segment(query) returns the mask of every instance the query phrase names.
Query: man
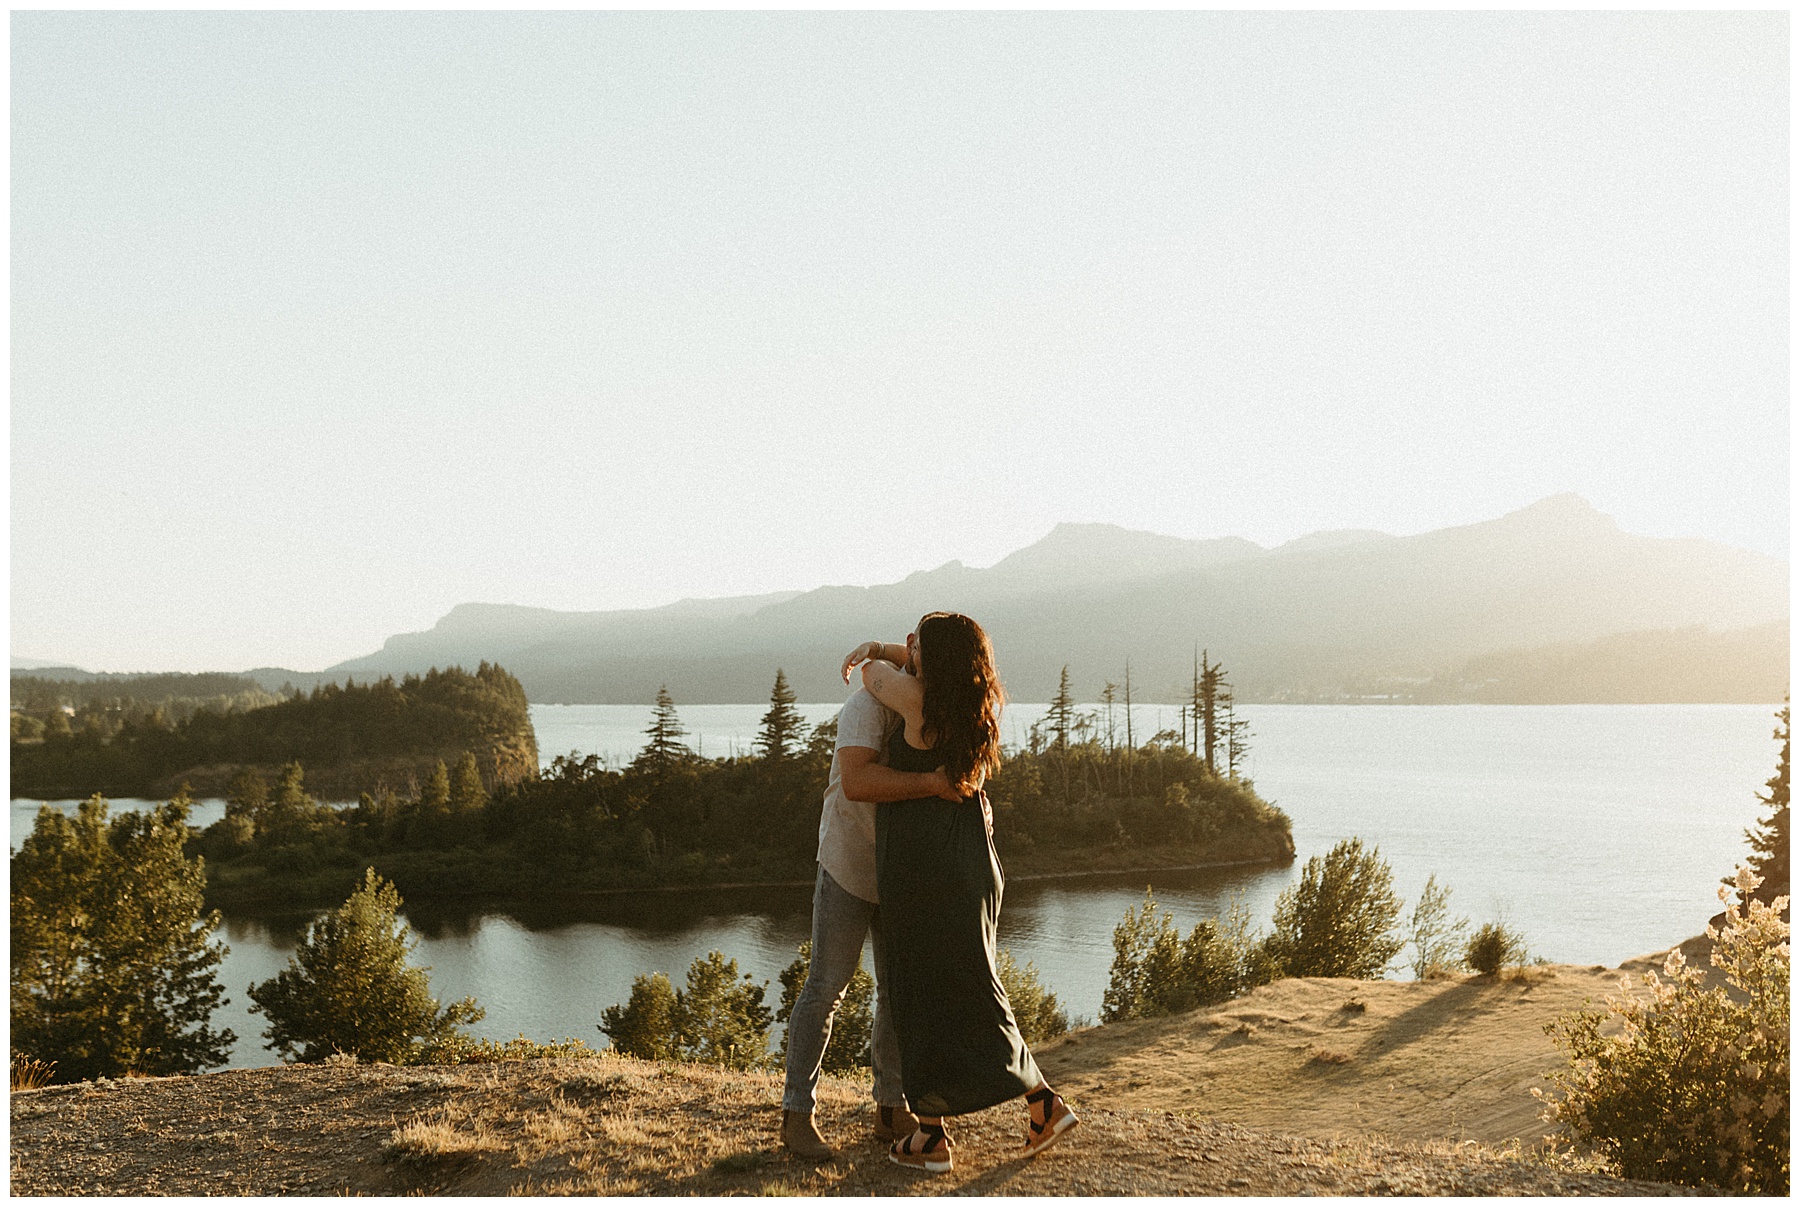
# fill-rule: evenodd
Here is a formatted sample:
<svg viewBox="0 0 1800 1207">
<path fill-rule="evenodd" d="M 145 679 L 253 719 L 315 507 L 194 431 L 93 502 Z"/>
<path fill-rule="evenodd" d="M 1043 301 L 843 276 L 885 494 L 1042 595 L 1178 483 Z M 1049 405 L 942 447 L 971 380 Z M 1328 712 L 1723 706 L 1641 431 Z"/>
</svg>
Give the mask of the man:
<svg viewBox="0 0 1800 1207">
<path fill-rule="evenodd" d="M 884 766 L 886 740 L 901 719 L 859 686 L 839 712 L 836 744 L 820 822 L 809 975 L 789 1017 L 781 1143 L 806 1160 L 827 1160 L 837 1155 L 817 1130 L 813 1117 L 817 1084 L 833 1018 L 859 962 L 865 940 L 873 931 L 876 989 L 872 1049 L 877 1138 L 889 1141 L 912 1134 L 918 1122 L 903 1103 L 898 1044 L 892 1025 L 883 948 L 876 921 L 878 905 L 875 851 L 875 802 L 955 795 L 943 772 L 903 773 Z M 846 682 L 853 664 L 874 657 L 886 658 L 917 674 L 910 640 L 906 647 L 865 642 L 843 663 Z"/>
</svg>

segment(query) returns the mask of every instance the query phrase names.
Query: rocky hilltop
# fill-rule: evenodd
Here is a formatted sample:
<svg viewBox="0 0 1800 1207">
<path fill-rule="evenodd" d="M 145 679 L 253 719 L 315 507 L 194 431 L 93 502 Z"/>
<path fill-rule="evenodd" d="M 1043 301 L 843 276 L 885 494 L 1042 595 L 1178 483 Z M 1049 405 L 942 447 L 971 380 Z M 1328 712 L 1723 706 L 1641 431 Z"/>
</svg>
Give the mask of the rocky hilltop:
<svg viewBox="0 0 1800 1207">
<path fill-rule="evenodd" d="M 1019 1160 L 1025 1113 L 1014 1103 L 953 1122 L 957 1168 L 945 1176 L 925 1175 L 895 1167 L 874 1138 L 865 1085 L 825 1078 L 818 1111 L 821 1127 L 840 1145 L 840 1160 L 813 1167 L 776 1146 L 780 1077 L 603 1057 L 444 1068 L 357 1066 L 275 1068 L 53 1088 L 12 1094 L 12 1193 L 16 1195 L 858 1195 L 1139 1195 L 1242 1194 L 1647 1195 L 1674 1189 L 1558 1167 L 1473 1145 L 1395 1142 L 1350 1135 L 1327 1141 L 1252 1129 L 1190 1113 L 1080 1105 L 1085 1123 L 1057 1147 L 1034 1161 Z"/>
<path fill-rule="evenodd" d="M 1541 1024 L 1614 988 L 1623 970 L 1561 965 L 1510 975 L 1414 983 L 1305 979 L 1278 982 L 1211 1011 L 1081 1030 L 1039 1050 L 1042 1067 L 1082 1114 L 1085 1124 L 1039 1160 L 1020 1161 L 1024 1108 L 1012 1103 L 952 1122 L 957 1169 L 933 1178 L 894 1167 L 874 1140 L 866 1080 L 826 1078 L 821 1088 L 820 1126 L 842 1149 L 839 1161 L 814 1168 L 777 1147 L 780 1076 L 597 1056 L 421 1069 L 347 1063 L 55 1087 L 12 1094 L 12 1189 L 15 1194 L 828 1194 L 1135 1195 L 1248 1194 L 1634 1195 L 1681 1193 L 1667 1185 L 1620 1180 L 1538 1152 L 1542 1129 L 1529 1090 L 1557 1060 Z"/>
</svg>

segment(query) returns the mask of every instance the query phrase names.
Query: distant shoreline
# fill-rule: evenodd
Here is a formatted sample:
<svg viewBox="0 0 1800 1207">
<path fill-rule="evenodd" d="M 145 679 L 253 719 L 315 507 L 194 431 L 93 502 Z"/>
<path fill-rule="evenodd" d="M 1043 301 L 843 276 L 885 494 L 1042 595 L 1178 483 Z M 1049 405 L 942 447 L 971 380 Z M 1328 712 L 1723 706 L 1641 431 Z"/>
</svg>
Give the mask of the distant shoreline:
<svg viewBox="0 0 1800 1207">
<path fill-rule="evenodd" d="M 1286 863 L 1260 859 L 1245 859 L 1158 867 L 1137 867 L 1008 875 L 1004 878 L 1008 884 L 1112 876 L 1196 871 L 1247 866 L 1287 866 Z M 805 888 L 814 886 L 814 879 L 668 885 L 643 888 L 573 889 L 544 895 L 576 897 L 599 897 L 631 894 L 691 892 L 698 888 L 710 890 L 737 890 L 771 888 Z M 452 899 L 442 896 L 415 893 L 421 899 Z M 518 898 L 515 894 L 494 899 L 538 899 L 534 897 Z"/>
</svg>

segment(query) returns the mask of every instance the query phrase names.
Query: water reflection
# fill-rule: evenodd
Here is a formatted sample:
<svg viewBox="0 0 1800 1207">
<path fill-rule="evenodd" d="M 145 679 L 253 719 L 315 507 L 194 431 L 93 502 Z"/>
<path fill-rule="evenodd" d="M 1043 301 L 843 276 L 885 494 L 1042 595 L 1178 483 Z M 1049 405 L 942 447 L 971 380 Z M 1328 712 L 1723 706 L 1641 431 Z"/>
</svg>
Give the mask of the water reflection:
<svg viewBox="0 0 1800 1207">
<path fill-rule="evenodd" d="M 596 1027 L 604 1007 L 627 1000 L 634 977 L 660 970 L 679 986 L 694 958 L 719 949 L 758 983 L 767 983 L 770 1007 L 780 999 L 778 976 L 810 933 L 811 889 L 797 885 L 766 888 L 566 895 L 536 900 L 449 898 L 408 900 L 403 913 L 420 940 L 414 961 L 430 966 L 432 990 L 443 1002 L 474 995 L 488 1016 L 470 1029 L 478 1036 L 504 1040 L 523 1034 L 539 1040 L 574 1036 L 600 1047 L 606 1040 Z M 1292 870 L 1229 868 L 1157 873 L 1108 873 L 1065 880 L 1009 881 L 1000 922 L 1001 941 L 1022 962 L 1034 962 L 1043 980 L 1075 1016 L 1097 1017 L 1112 957 L 1111 933 L 1126 908 L 1140 903 L 1147 883 L 1184 929 L 1224 911 L 1239 894 L 1256 916 L 1266 916 Z M 221 977 L 235 999 L 216 1020 L 240 1035 L 233 1067 L 267 1064 L 273 1057 L 255 1041 L 265 1024 L 249 1013 L 241 989 L 278 973 L 315 913 L 233 914 L 226 919 L 222 935 L 232 948 Z"/>
<path fill-rule="evenodd" d="M 655 934 L 677 934 L 706 929 L 738 916 L 761 916 L 773 920 L 810 917 L 812 886 L 799 884 L 744 888 L 687 888 L 594 893 L 570 893 L 527 898 L 446 898 L 408 901 L 405 912 L 417 933 L 434 940 L 463 937 L 476 933 L 484 917 L 504 917 L 527 931 L 543 931 L 583 923 Z"/>
</svg>

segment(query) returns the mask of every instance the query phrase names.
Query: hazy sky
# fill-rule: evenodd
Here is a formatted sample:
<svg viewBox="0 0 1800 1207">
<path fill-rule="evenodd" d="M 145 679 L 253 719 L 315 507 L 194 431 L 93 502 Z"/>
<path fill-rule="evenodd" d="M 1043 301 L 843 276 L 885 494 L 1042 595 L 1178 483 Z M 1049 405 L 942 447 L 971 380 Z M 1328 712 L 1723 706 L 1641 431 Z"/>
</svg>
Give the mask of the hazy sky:
<svg viewBox="0 0 1800 1207">
<path fill-rule="evenodd" d="M 105 669 L 317 668 L 368 651 L 470 599 L 585 610 L 898 577 L 954 558 L 985 566 L 1069 519 L 1273 544 L 1324 527 L 1407 533 L 1483 519 L 1573 489 L 1635 533 L 1702 536 L 1788 555 L 1788 42 L 1786 13 L 24 13 L 12 15 L 11 652 Z"/>
</svg>

